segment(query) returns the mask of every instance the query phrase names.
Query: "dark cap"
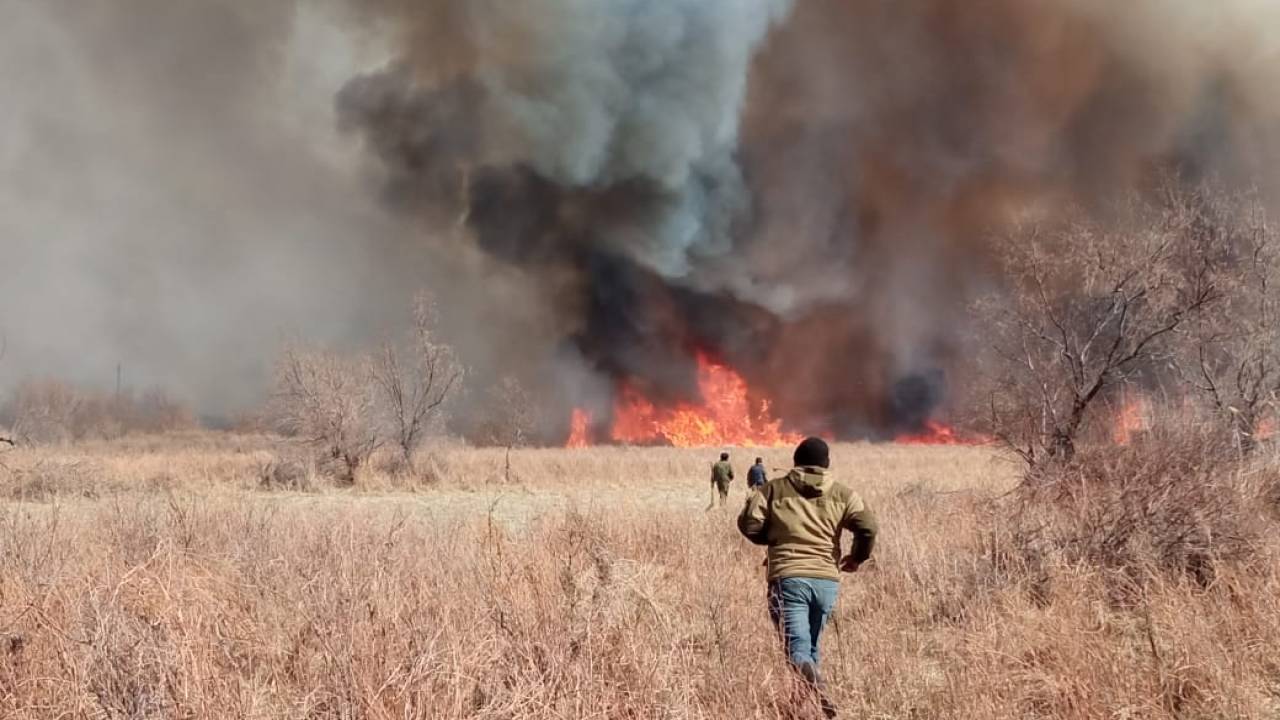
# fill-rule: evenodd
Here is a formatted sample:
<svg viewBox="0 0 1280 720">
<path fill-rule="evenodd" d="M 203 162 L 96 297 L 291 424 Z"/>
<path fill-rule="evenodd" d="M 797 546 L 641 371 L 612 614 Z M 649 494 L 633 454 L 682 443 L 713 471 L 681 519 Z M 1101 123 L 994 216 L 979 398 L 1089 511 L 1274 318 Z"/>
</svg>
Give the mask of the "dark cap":
<svg viewBox="0 0 1280 720">
<path fill-rule="evenodd" d="M 730 456 L 728 452 L 722 452 L 720 456 L 720 460 L 723 461 L 728 460 Z"/>
<path fill-rule="evenodd" d="M 793 456 L 794 465 L 798 467 L 817 467 L 830 468 L 829 447 L 825 441 L 817 437 L 809 437 L 798 445 Z"/>
</svg>

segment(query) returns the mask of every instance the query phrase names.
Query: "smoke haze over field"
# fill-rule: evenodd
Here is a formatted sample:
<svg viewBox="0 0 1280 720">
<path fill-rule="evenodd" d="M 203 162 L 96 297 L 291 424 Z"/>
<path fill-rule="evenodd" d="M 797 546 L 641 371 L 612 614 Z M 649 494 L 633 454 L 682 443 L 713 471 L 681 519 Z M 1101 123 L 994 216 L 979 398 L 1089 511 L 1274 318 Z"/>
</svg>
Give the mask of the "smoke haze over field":
<svg viewBox="0 0 1280 720">
<path fill-rule="evenodd" d="M 0 380 L 34 372 L 109 379 L 118 360 L 138 382 L 165 384 L 219 412 L 260 397 L 266 367 L 284 332 L 353 347 L 396 325 L 418 285 L 432 287 L 479 382 L 513 373 L 539 389 L 552 418 L 586 405 L 604 422 L 619 381 L 662 401 L 690 397 L 698 350 L 730 362 L 797 429 L 857 434 L 916 423 L 936 404 L 968 296 L 987 277 L 983 235 L 1023 213 L 1049 216 L 1070 202 L 1088 206 L 1146 180 L 1157 166 L 1275 190 L 1270 174 L 1280 138 L 1280 105 L 1272 98 L 1280 64 L 1269 30 L 1280 20 L 1280 3 L 1268 1 L 932 0 L 915 3 L 808 0 L 325 0 L 271 3 L 224 0 L 120 0 L 110 9 L 69 0 L 0 0 L 0 87 L 18 110 L 0 117 L 0 321 L 10 345 Z"/>
<path fill-rule="evenodd" d="M 297 15 L 289 3 L 218 0 L 122 0 L 110 2 L 0 0 L 0 91 L 6 103 L 0 118 L 0 330 L 8 339 L 8 355 L 0 364 L 0 384 L 35 373 L 109 387 L 121 362 L 127 384 L 161 385 L 217 414 L 260 401 L 266 368 L 282 337 L 295 332 L 322 342 L 354 343 L 391 310 L 402 318 L 411 280 L 392 224 L 355 175 L 352 147 L 341 144 L 333 126 L 332 95 L 352 70 L 341 65 L 348 42 L 314 16 Z"/>
</svg>

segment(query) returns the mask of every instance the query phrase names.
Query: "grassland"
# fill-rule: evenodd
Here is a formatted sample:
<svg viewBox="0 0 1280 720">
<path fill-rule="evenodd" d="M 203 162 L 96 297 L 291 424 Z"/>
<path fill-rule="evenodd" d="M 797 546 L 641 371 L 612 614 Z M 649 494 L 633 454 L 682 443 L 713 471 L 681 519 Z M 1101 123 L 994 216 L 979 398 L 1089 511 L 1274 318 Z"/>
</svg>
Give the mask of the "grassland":
<svg viewBox="0 0 1280 720">
<path fill-rule="evenodd" d="M 736 536 L 732 509 L 708 511 L 707 469 L 714 453 L 669 449 L 516 450 L 508 459 L 503 451 L 440 448 L 423 454 L 412 477 L 369 468 L 353 488 L 335 488 L 302 469 L 277 482 L 285 445 L 269 438 L 196 434 L 4 453 L 0 462 L 0 718 L 808 718 L 813 710 L 798 703 L 764 607 L 761 552 Z M 1144 585 L 1140 597 L 1117 598 L 1109 571 L 1049 558 L 1033 569 L 1002 562 L 1002 496 L 1013 484 L 1016 467 L 986 449 L 850 445 L 837 447 L 832 465 L 879 511 L 884 535 L 873 566 L 846 579 L 823 662 L 845 718 L 1280 718 L 1280 580 L 1273 547 L 1261 548 L 1256 564 L 1219 575 L 1210 587 L 1171 579 Z M 766 465 L 785 467 L 785 451 L 765 451 Z M 743 469 L 753 451 L 734 455 Z"/>
</svg>

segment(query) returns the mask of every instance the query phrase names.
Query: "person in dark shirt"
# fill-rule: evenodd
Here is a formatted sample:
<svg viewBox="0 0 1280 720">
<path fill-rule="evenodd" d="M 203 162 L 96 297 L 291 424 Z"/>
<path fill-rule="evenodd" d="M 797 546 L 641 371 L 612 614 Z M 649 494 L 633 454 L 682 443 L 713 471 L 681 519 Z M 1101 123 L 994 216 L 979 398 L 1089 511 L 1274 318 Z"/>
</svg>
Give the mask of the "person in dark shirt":
<svg viewBox="0 0 1280 720">
<path fill-rule="evenodd" d="M 766 470 L 763 464 L 763 459 L 758 457 L 755 461 L 755 464 L 748 470 L 747 484 L 749 490 L 754 490 L 764 486 L 768 482 Z"/>
</svg>

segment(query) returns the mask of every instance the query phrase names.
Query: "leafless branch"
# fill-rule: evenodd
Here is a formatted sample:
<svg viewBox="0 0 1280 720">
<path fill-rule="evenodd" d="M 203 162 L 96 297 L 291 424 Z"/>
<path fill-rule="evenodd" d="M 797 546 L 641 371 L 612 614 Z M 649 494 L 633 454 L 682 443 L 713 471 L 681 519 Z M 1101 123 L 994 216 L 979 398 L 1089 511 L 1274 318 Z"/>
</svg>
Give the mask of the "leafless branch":
<svg viewBox="0 0 1280 720">
<path fill-rule="evenodd" d="M 411 461 L 413 452 L 433 424 L 438 425 L 442 418 L 442 410 L 463 377 L 464 370 L 452 348 L 436 339 L 436 315 L 433 302 L 429 296 L 423 294 L 415 301 L 414 328 L 408 350 L 403 350 L 391 343 L 384 344 L 372 363 L 371 374 L 397 445 L 406 464 Z"/>
<path fill-rule="evenodd" d="M 1174 341 L 1189 321 L 1200 318 L 1223 301 L 1209 247 L 1202 238 L 1186 233 L 1187 221 L 1180 208 L 1136 204 L 1141 211 L 1103 225 L 1084 214 L 1046 230 L 1041 226 L 1003 237 L 998 245 L 1010 286 L 979 307 L 983 334 L 994 339 L 987 369 L 1001 378 L 988 401 L 993 434 L 1031 465 L 1056 457 L 1071 457 L 1091 409 L 1117 387 L 1172 362 Z M 1250 364 L 1251 373 L 1266 365 Z"/>
<path fill-rule="evenodd" d="M 289 347 L 284 351 L 277 365 L 277 378 L 273 401 L 274 412 L 281 429 L 322 451 L 326 459 L 338 463 L 341 479 L 348 483 L 354 482 L 356 472 L 383 442 L 374 414 L 374 405 L 366 359 L 346 359 L 332 354 Z"/>
</svg>

